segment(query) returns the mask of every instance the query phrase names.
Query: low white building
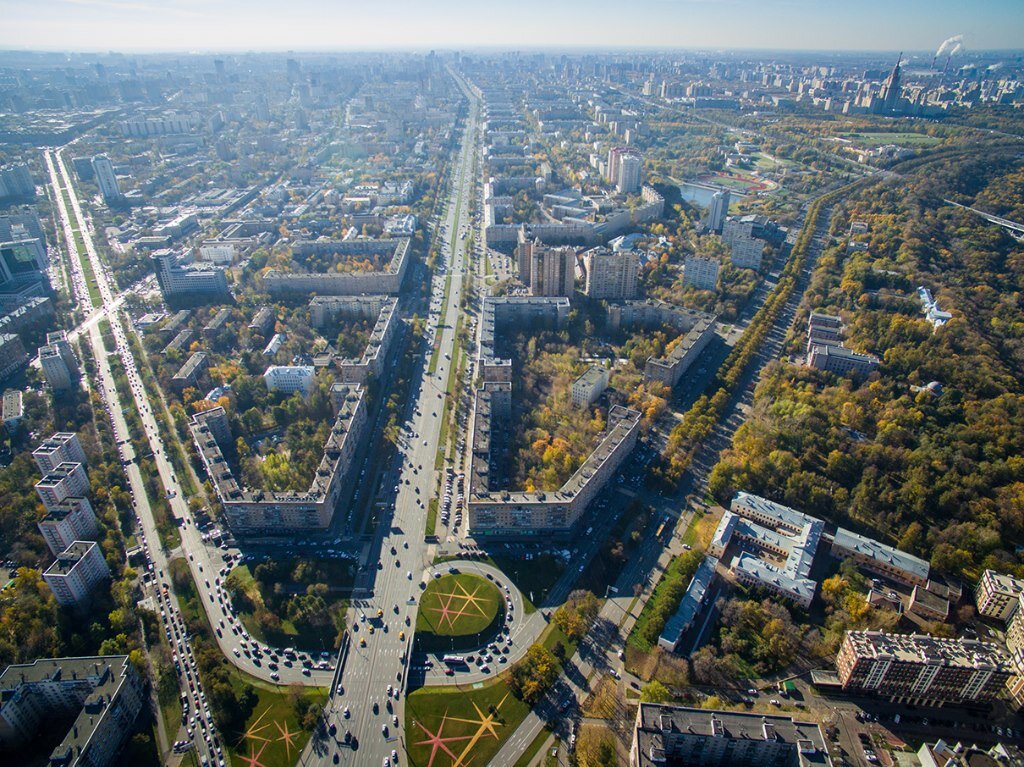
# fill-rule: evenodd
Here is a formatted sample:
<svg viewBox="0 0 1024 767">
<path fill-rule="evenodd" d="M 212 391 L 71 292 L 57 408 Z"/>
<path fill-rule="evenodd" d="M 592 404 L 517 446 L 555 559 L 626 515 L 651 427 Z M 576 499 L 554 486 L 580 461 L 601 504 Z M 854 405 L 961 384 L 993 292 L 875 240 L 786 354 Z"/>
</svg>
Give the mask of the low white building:
<svg viewBox="0 0 1024 767">
<path fill-rule="evenodd" d="M 601 365 L 594 365 L 576 379 L 572 385 L 572 403 L 574 407 L 584 409 L 588 407 L 599 398 L 608 385 L 609 379 L 609 370 Z"/>
<path fill-rule="evenodd" d="M 315 366 L 269 366 L 263 375 L 268 391 L 278 391 L 290 394 L 301 391 L 305 397 L 312 391 L 315 380 Z"/>
</svg>

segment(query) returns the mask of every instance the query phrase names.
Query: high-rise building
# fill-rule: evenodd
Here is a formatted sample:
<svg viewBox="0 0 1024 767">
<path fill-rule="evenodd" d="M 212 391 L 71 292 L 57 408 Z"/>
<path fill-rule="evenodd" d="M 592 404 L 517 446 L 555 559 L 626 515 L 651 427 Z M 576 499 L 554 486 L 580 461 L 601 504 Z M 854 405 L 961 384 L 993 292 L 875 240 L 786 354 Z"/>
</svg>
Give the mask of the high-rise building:
<svg viewBox="0 0 1024 767">
<path fill-rule="evenodd" d="M 620 158 L 617 176 L 616 185 L 617 190 L 622 194 L 631 194 L 640 191 L 642 172 L 642 160 L 639 154 L 630 153 L 624 155 Z"/>
<path fill-rule="evenodd" d="M 684 263 L 684 284 L 693 286 L 699 289 L 712 291 L 716 289 L 720 265 L 717 260 L 693 256 L 687 256 Z"/>
<path fill-rule="evenodd" d="M 92 158 L 92 164 L 98 186 L 104 201 L 109 204 L 118 202 L 123 198 L 113 165 L 107 156 L 99 155 Z"/>
<path fill-rule="evenodd" d="M 593 300 L 627 300 L 637 298 L 639 293 L 639 253 L 635 251 L 612 252 L 604 248 L 595 248 L 585 252 L 582 257 L 585 271 L 585 294 Z"/>
<path fill-rule="evenodd" d="M 605 173 L 607 181 L 611 184 L 618 185 L 620 181 L 620 177 L 622 166 L 622 162 L 625 157 L 635 157 L 642 164 L 642 159 L 638 150 L 632 147 L 624 146 L 618 146 L 609 150 L 606 163 Z M 637 188 L 639 188 L 639 177 L 637 183 Z M 639 169 L 636 174 L 639 176 Z"/>
<path fill-rule="evenodd" d="M 559 248 L 550 248 L 543 245 L 539 246 L 535 245 L 529 272 L 529 291 L 536 296 L 564 296 L 571 299 L 575 283 L 575 250 L 569 247 Z"/>
<path fill-rule="evenodd" d="M 56 557 L 77 541 L 96 540 L 99 531 L 96 517 L 88 498 L 68 498 L 54 506 L 38 524 L 39 530 L 51 551 Z"/>
<path fill-rule="evenodd" d="M 73 719 L 62 740 L 54 747 L 45 763 L 54 767 L 106 767 L 114 763 L 124 742 L 135 729 L 133 725 L 146 699 L 146 682 L 126 655 L 39 659 L 29 664 L 8 666 L 0 676 L 0 751 L 15 751 L 25 743 L 34 743 L 37 738 L 48 738 L 57 723 Z"/>
<path fill-rule="evenodd" d="M 110 572 L 99 545 L 93 541 L 76 541 L 57 557 L 53 564 L 44 572 L 43 577 L 52 590 L 57 601 L 62 606 L 73 607 L 82 605 L 88 601 L 91 591 L 101 582 L 110 577 Z"/>
<path fill-rule="evenodd" d="M 730 201 L 730 191 L 723 189 L 713 194 L 707 216 L 705 222 L 705 228 L 712 232 L 721 233 L 729 209 Z"/>
<path fill-rule="evenodd" d="M 730 261 L 734 267 L 759 270 L 762 264 L 765 243 L 759 239 L 738 236 L 733 238 L 731 246 Z"/>
<path fill-rule="evenodd" d="M 59 465 L 65 463 L 86 463 L 86 457 L 75 432 L 56 432 L 44 441 L 34 450 L 32 454 L 42 474 L 46 475 L 52 471 Z"/>
<path fill-rule="evenodd" d="M 151 256 L 160 288 L 165 298 L 184 295 L 225 295 L 229 292 L 224 270 L 210 265 L 202 264 L 194 264 L 182 267 L 179 263 L 177 254 L 168 249 L 155 251 Z"/>
<path fill-rule="evenodd" d="M 38 358 L 41 369 L 50 387 L 55 391 L 66 391 L 72 388 L 78 377 L 79 373 L 78 363 L 64 331 L 47 333 L 47 344 L 38 349 Z"/>
<path fill-rule="evenodd" d="M 80 463 L 61 463 L 36 483 L 35 487 L 46 509 L 50 511 L 67 498 L 82 497 L 87 496 L 89 489 L 89 482 L 85 466 Z"/>
<path fill-rule="evenodd" d="M 43 375 L 53 392 L 64 392 L 70 390 L 74 384 L 71 371 L 57 348 L 51 345 L 45 345 L 38 348 L 38 360 Z"/>
<path fill-rule="evenodd" d="M 901 79 L 900 64 L 902 57 L 902 52 L 889 75 L 883 84 L 879 93 L 879 97 L 881 104 L 882 113 L 892 113 L 897 111 L 901 94 Z"/>
<path fill-rule="evenodd" d="M 1024 580 L 988 569 L 983 574 L 975 593 L 977 609 L 980 615 L 1007 623 L 1018 610 L 1019 598 L 1024 591 Z"/>
<path fill-rule="evenodd" d="M 860 694 L 876 694 L 898 702 L 922 705 L 934 705 L 989 702 L 1001 696 L 1013 672 L 1009 656 L 1000 646 L 976 640 L 955 639 L 916 634 L 908 635 L 871 631 L 847 631 L 836 659 L 837 672 L 844 691 Z"/>
<path fill-rule="evenodd" d="M 3 166 L 0 170 L 0 199 L 12 199 L 31 200 L 35 195 L 35 185 L 28 166 L 22 163 Z"/>
<path fill-rule="evenodd" d="M 572 297 L 574 291 L 575 273 L 575 250 L 571 247 L 552 247 L 545 245 L 538 240 L 522 242 L 517 251 L 520 269 L 520 278 L 530 289 L 533 296 L 557 296 Z"/>
</svg>

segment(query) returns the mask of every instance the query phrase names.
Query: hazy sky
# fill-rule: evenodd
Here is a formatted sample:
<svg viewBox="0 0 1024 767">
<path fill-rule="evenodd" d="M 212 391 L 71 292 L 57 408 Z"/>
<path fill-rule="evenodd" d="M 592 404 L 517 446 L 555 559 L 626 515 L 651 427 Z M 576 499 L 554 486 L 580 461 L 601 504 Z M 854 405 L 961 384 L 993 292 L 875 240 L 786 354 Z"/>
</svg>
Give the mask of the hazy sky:
<svg viewBox="0 0 1024 767">
<path fill-rule="evenodd" d="M 503 2 L 480 0 L 161 0 L 0 0 L 0 48 L 61 50 L 305 50 L 503 46 L 640 46 L 716 48 L 930 50 L 951 35 L 963 33 L 967 50 L 1024 47 L 1024 0 L 615 0 L 507 0 Z"/>
</svg>

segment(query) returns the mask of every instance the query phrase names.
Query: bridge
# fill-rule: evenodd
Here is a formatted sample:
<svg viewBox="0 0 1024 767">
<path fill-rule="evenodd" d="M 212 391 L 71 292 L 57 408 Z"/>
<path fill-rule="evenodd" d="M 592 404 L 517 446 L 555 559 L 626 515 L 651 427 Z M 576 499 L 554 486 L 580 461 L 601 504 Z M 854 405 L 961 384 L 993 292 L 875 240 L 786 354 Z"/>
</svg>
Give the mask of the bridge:
<svg viewBox="0 0 1024 767">
<path fill-rule="evenodd" d="M 990 222 L 998 225 L 1011 231 L 1015 237 L 1020 238 L 1024 237 L 1024 224 L 1017 223 L 1007 219 L 984 212 L 975 208 L 958 203 L 948 199 L 944 199 L 945 203 L 968 210 L 980 216 Z"/>
</svg>

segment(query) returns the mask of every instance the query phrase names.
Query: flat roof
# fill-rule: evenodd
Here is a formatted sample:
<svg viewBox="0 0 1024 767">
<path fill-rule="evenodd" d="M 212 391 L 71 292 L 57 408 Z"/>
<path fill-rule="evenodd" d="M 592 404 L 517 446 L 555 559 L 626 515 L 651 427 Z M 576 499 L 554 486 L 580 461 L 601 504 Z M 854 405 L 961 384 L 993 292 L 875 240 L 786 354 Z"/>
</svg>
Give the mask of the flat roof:
<svg viewBox="0 0 1024 767">
<path fill-rule="evenodd" d="M 723 739 L 750 742 L 763 742 L 776 753 L 784 743 L 790 746 L 788 759 L 772 764 L 787 764 L 795 767 L 830 766 L 831 762 L 823 734 L 818 723 L 801 721 L 779 714 L 766 714 L 697 709 L 660 704 L 640 703 L 636 730 L 634 734 L 640 767 L 651 767 L 655 765 L 679 763 L 673 759 L 675 744 L 686 742 L 678 735 L 703 736 L 709 739 Z M 729 764 L 723 754 L 722 758 L 712 764 Z"/>
</svg>

